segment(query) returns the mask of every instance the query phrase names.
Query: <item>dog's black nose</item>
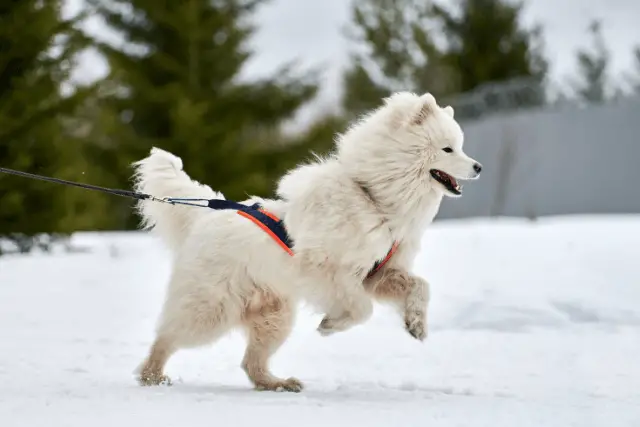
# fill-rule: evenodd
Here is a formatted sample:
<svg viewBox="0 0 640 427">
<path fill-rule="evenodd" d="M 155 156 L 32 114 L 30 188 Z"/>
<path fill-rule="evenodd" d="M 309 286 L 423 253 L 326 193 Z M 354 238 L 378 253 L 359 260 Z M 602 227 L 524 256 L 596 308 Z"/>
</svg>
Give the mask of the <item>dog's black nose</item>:
<svg viewBox="0 0 640 427">
<path fill-rule="evenodd" d="M 473 166 L 474 171 L 478 174 L 480 173 L 482 169 L 482 165 L 478 163 L 475 163 Z"/>
</svg>

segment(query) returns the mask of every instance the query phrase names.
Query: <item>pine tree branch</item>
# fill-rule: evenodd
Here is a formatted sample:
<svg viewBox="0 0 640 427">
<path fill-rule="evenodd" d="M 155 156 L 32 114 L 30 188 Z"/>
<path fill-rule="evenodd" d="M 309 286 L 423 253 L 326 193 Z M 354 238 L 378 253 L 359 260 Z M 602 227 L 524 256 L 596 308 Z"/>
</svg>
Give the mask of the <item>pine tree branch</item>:
<svg viewBox="0 0 640 427">
<path fill-rule="evenodd" d="M 25 133 L 44 120 L 71 114 L 78 106 L 85 99 L 94 93 L 95 89 L 95 85 L 79 88 L 73 95 L 48 104 L 39 108 L 38 109 L 22 119 L 20 123 L 15 124 L 12 126 L 3 126 L 0 130 L 0 144 L 6 144 L 18 139 Z"/>
</svg>

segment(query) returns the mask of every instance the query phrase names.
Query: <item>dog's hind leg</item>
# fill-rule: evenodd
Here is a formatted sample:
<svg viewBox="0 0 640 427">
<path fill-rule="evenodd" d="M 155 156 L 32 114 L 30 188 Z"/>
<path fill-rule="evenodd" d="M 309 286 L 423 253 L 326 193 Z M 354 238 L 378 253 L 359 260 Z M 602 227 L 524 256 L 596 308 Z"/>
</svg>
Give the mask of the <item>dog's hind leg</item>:
<svg viewBox="0 0 640 427">
<path fill-rule="evenodd" d="M 179 349 L 200 347 L 214 342 L 225 333 L 229 331 L 234 324 L 228 317 L 228 307 L 221 303 L 213 304 L 209 301 L 203 300 L 196 304 L 183 306 L 180 314 L 173 312 L 173 317 L 164 316 L 156 339 L 150 350 L 149 354 L 139 371 L 138 383 L 147 386 L 152 385 L 171 384 L 171 380 L 163 373 L 164 367 L 171 356 Z"/>
<path fill-rule="evenodd" d="M 286 391 L 300 392 L 303 387 L 301 382 L 295 378 L 282 379 L 274 376 L 270 371 L 268 365 L 269 359 L 286 340 L 291 331 L 295 313 L 291 301 L 279 297 L 268 291 L 258 290 L 247 307 L 243 322 L 248 334 L 248 343 L 242 364 L 242 367 L 251 381 L 257 389 L 263 390 Z"/>
<path fill-rule="evenodd" d="M 198 271 L 184 270 L 177 266 L 170 283 L 157 331 L 157 337 L 151 348 L 148 356 L 139 371 L 138 381 L 143 385 L 156 385 L 171 382 L 163 372 L 164 366 L 172 355 L 179 349 L 200 347 L 214 342 L 233 327 L 240 324 L 243 307 L 239 297 L 228 293 L 224 281 L 227 277 L 200 276 Z"/>
<path fill-rule="evenodd" d="M 166 364 L 170 357 L 177 349 L 169 338 L 159 336 L 156 339 L 150 350 L 149 356 L 147 358 L 140 369 L 138 380 L 140 384 L 145 386 L 165 384 L 170 386 L 171 382 L 170 379 L 163 373 L 165 364 Z"/>
</svg>

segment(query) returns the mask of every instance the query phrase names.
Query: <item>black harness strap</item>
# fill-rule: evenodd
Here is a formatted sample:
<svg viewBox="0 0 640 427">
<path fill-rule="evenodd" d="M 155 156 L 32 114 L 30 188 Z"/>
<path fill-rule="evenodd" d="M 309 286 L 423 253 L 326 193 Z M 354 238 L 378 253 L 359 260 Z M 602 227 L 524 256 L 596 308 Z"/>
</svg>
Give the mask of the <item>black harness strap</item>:
<svg viewBox="0 0 640 427">
<path fill-rule="evenodd" d="M 249 206 L 236 202 L 228 200 L 216 199 L 208 200 L 208 207 L 215 210 L 226 210 L 231 209 L 246 214 L 242 216 L 250 216 L 260 223 L 261 223 L 272 233 L 272 237 L 276 238 L 280 242 L 288 249 L 292 249 L 293 245 L 292 239 L 288 234 L 282 220 L 277 220 L 264 212 L 260 204 L 257 203 L 253 205 Z"/>
</svg>

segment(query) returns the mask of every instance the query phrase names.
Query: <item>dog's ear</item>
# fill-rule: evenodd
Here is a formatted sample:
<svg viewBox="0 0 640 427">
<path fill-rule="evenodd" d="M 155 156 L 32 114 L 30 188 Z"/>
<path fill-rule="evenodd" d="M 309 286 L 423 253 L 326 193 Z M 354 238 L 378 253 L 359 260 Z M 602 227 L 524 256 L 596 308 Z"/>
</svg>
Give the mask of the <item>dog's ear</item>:
<svg viewBox="0 0 640 427">
<path fill-rule="evenodd" d="M 453 118 L 454 116 L 454 111 L 453 107 L 449 106 L 447 106 L 443 108 L 444 112 L 448 114 L 449 116 Z"/>
<path fill-rule="evenodd" d="M 438 107 L 435 97 L 431 93 L 426 93 L 420 97 L 420 108 L 413 118 L 412 123 L 415 125 L 421 125 L 427 117 L 435 111 Z"/>
</svg>

